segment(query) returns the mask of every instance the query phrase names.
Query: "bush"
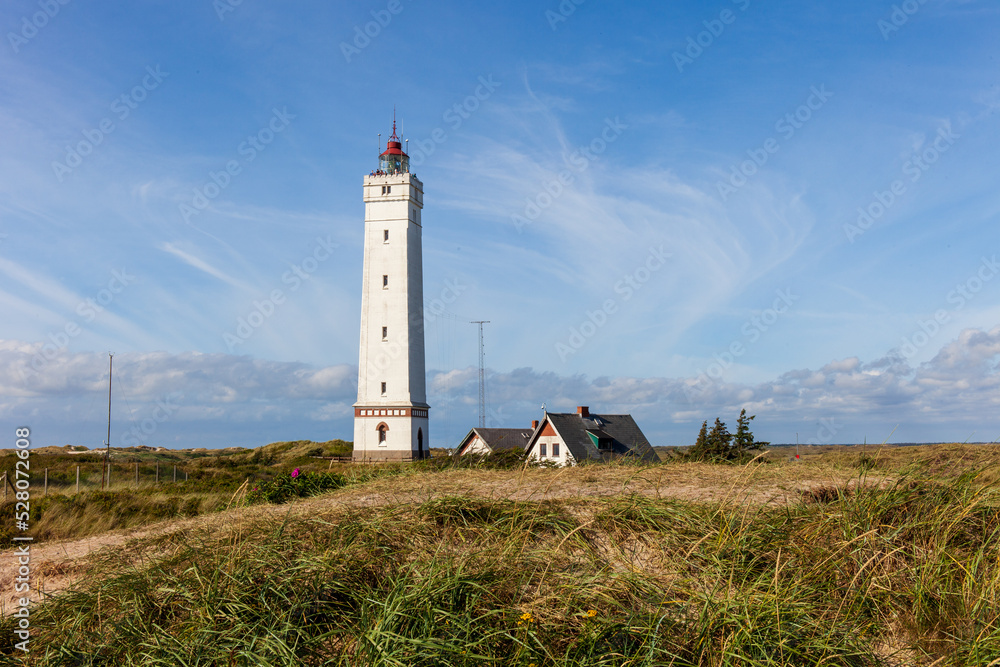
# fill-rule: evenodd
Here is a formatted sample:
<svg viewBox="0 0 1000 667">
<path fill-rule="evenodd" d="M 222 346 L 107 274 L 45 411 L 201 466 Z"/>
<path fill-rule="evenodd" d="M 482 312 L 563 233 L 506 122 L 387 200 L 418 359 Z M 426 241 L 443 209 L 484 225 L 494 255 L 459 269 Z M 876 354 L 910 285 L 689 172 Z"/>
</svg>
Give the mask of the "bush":
<svg viewBox="0 0 1000 667">
<path fill-rule="evenodd" d="M 347 481 L 343 474 L 329 472 L 321 473 L 302 473 L 297 467 L 290 474 L 280 476 L 272 480 L 258 482 L 247 495 L 246 504 L 268 503 L 277 504 L 284 503 L 292 499 L 306 497 L 341 488 L 347 485 Z"/>
</svg>

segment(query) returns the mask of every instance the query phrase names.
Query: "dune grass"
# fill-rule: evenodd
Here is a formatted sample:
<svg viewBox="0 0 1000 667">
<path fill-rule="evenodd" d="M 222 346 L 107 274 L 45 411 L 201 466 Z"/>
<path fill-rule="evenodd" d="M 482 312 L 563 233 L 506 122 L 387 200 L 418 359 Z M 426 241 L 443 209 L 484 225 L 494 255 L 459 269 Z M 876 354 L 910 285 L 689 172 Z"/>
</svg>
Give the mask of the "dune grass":
<svg viewBox="0 0 1000 667">
<path fill-rule="evenodd" d="M 238 512 L 222 532 L 187 530 L 138 547 L 163 555 L 138 565 L 130 553 L 105 554 L 86 583 L 37 607 L 30 665 L 399 665 L 861 665 L 932 664 L 939 666 L 1000 665 L 1000 503 L 986 472 L 973 470 L 938 480 L 914 472 L 882 485 L 839 485 L 780 507 L 740 502 L 738 495 L 715 503 L 668 500 L 621 493 L 603 498 L 525 501 L 451 494 L 403 506 L 339 508 L 311 499 L 290 507 L 283 521 Z M 11 619 L 0 620 L 0 655 L 13 655 Z"/>
</svg>

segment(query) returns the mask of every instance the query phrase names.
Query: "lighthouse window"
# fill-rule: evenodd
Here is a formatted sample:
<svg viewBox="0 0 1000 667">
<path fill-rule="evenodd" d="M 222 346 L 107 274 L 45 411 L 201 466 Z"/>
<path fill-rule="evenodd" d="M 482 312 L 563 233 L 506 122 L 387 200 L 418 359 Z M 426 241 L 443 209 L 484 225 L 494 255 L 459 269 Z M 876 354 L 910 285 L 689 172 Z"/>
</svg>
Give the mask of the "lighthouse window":
<svg viewBox="0 0 1000 667">
<path fill-rule="evenodd" d="M 384 194 L 391 194 L 391 186 L 385 186 L 384 189 L 385 190 Z"/>
<path fill-rule="evenodd" d="M 381 382 L 381 393 L 383 396 L 386 395 L 387 387 L 386 382 Z"/>
<path fill-rule="evenodd" d="M 384 424 L 380 424 L 377 429 L 378 431 L 378 441 L 380 445 L 386 443 L 386 438 L 388 427 Z"/>
<path fill-rule="evenodd" d="M 382 330 L 382 339 L 383 341 L 387 340 L 387 327 L 383 325 Z"/>
<path fill-rule="evenodd" d="M 383 287 L 385 290 L 388 286 L 388 275 L 383 275 Z"/>
<path fill-rule="evenodd" d="M 390 230 L 386 229 L 384 231 L 384 242 L 387 243 L 388 243 L 389 239 L 389 231 Z"/>
</svg>

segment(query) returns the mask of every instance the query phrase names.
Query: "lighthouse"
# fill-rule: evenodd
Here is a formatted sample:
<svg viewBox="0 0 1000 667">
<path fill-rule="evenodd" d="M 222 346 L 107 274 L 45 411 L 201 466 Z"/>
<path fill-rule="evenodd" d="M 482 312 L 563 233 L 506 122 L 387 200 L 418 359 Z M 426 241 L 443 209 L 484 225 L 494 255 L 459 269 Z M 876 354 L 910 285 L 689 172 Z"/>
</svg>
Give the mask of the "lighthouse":
<svg viewBox="0 0 1000 667">
<path fill-rule="evenodd" d="M 395 120 L 386 150 L 379 156 L 379 168 L 364 178 L 365 223 L 358 391 L 355 413 L 353 461 L 359 462 L 416 460 L 429 456 L 428 419 L 429 406 L 426 400 L 422 273 L 422 226 L 423 187 L 421 181 L 409 171 L 409 160 L 397 135 Z"/>
</svg>

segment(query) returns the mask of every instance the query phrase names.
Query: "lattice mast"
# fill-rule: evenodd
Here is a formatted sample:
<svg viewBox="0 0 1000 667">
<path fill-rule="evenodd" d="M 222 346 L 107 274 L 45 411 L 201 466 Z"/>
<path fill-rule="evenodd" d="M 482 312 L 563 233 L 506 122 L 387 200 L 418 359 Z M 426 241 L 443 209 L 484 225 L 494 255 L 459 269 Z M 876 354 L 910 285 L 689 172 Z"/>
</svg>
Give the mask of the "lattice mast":
<svg viewBox="0 0 1000 667">
<path fill-rule="evenodd" d="M 485 375 L 484 335 L 483 330 L 483 325 L 491 321 L 472 321 L 473 324 L 478 324 L 479 332 L 479 428 L 485 428 L 486 424 L 486 398 Z"/>
</svg>

